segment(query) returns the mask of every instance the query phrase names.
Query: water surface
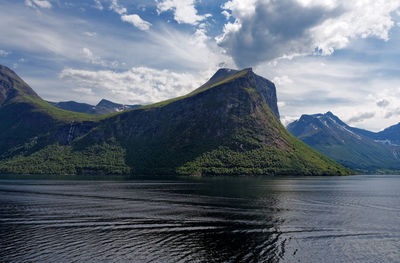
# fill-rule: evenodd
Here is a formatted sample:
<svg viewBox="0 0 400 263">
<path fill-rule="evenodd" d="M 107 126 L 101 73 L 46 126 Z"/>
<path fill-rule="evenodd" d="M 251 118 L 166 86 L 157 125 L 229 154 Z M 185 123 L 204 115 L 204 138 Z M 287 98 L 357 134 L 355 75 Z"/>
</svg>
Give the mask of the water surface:
<svg viewBox="0 0 400 263">
<path fill-rule="evenodd" d="M 195 178 L 112 180 L 97 180 L 85 178 L 50 180 L 37 179 L 31 180 L 11 179 L 0 175 L 0 250 L 0 261 L 5 262 L 400 262 L 400 176 L 376 176 L 277 178 Z"/>
</svg>

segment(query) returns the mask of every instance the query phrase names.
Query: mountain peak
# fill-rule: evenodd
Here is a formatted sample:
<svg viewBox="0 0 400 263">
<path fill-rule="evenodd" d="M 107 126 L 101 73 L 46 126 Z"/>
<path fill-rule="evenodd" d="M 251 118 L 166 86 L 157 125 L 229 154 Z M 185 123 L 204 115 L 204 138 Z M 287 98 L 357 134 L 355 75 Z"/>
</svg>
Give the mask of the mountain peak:
<svg viewBox="0 0 400 263">
<path fill-rule="evenodd" d="M 101 99 L 99 103 L 96 106 L 114 107 L 118 107 L 122 106 L 122 104 L 118 104 L 111 101 L 103 98 L 104 99 Z"/>
<path fill-rule="evenodd" d="M 221 68 L 217 70 L 215 74 L 211 77 L 211 79 L 217 76 L 228 74 L 235 74 L 242 71 L 248 71 L 253 72 L 252 68 L 250 67 L 248 68 L 244 68 L 240 70 L 228 68 Z"/>
<path fill-rule="evenodd" d="M 0 72 L 1 74 L 5 74 L 12 75 L 10 74 L 16 75 L 16 73 L 6 66 L 2 65 L 0 65 Z"/>
<path fill-rule="evenodd" d="M 210 78 L 212 78 L 217 75 L 221 74 L 232 73 L 230 72 L 235 73 L 239 72 L 239 70 L 228 68 L 221 68 L 217 70 L 215 74 Z"/>
<path fill-rule="evenodd" d="M 257 90 L 263 97 L 265 102 L 279 120 L 280 116 L 277 104 L 276 88 L 274 84 L 270 81 L 254 73 L 251 68 L 246 68 L 241 70 L 237 70 L 226 68 L 221 68 L 204 84 L 192 92 L 180 98 L 184 98 L 188 96 L 192 96 L 198 93 L 203 92 L 211 88 L 231 83 L 230 87 L 239 87 L 233 84 L 243 81 L 248 85 Z M 154 104 L 146 107 L 147 108 L 151 107 L 155 105 L 164 105 L 173 101 L 175 101 L 179 98 L 177 98 L 166 101 Z"/>
<path fill-rule="evenodd" d="M 31 97 L 36 98 L 40 98 L 16 73 L 6 66 L 0 65 L 0 106 L 12 99 L 16 97 L 25 95 Z"/>
<path fill-rule="evenodd" d="M 342 121 L 335 115 L 330 111 L 329 111 L 325 113 L 324 114 L 320 113 L 309 115 L 305 114 L 301 115 L 300 119 L 293 122 L 288 125 L 287 126 L 288 129 L 294 129 L 295 126 L 299 127 L 299 125 L 304 126 L 308 125 L 313 122 L 314 128 L 318 126 L 321 128 L 325 127 L 323 126 L 329 127 L 338 126 L 348 128 L 348 125 Z"/>
</svg>

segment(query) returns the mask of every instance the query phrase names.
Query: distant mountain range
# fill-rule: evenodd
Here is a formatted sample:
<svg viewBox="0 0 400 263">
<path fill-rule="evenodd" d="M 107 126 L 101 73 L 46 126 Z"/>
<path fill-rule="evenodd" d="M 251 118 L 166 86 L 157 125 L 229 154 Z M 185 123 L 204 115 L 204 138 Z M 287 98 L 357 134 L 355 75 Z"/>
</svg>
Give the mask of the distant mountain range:
<svg viewBox="0 0 400 263">
<path fill-rule="evenodd" d="M 115 103 L 105 99 L 103 99 L 96 105 L 92 105 L 84 103 L 75 102 L 75 101 L 54 102 L 46 101 L 56 107 L 66 110 L 83 113 L 94 114 L 98 115 L 111 113 L 124 111 L 125 110 L 137 108 L 142 105 L 127 105 Z"/>
<path fill-rule="evenodd" d="M 351 127 L 342 121 L 336 116 L 330 112 L 324 114 L 302 115 L 300 119 L 291 123 L 287 127 L 288 131 L 312 147 L 345 166 L 365 172 L 381 172 L 396 171 L 400 170 L 400 147 L 398 146 L 400 137 L 400 124 L 388 128 L 381 132 L 376 133 L 361 129 Z"/>
<path fill-rule="evenodd" d="M 400 123 L 396 124 L 387 128 L 382 131 L 376 133 L 364 130 L 364 135 L 378 142 L 394 146 L 400 146 Z"/>
<path fill-rule="evenodd" d="M 257 75 L 250 69 L 239 70 L 221 69 L 203 86 L 184 96 L 137 108 L 112 114 L 98 115 L 68 111 L 54 106 L 40 98 L 26 83 L 7 67 L 0 66 L 0 173 L 57 174 L 93 174 L 174 175 L 349 175 L 351 171 L 306 145 L 288 132 L 279 120 L 275 84 Z M 70 104 L 75 111 L 88 109 L 87 105 Z"/>
</svg>

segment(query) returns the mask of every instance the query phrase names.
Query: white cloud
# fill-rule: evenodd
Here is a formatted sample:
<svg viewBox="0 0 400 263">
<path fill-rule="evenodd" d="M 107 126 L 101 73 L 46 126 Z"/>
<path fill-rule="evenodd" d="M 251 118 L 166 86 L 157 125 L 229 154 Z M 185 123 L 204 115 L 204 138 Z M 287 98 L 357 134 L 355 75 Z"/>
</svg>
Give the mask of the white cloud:
<svg viewBox="0 0 400 263">
<path fill-rule="evenodd" d="M 118 0 L 112 0 L 109 9 L 119 14 L 120 15 L 122 15 L 126 13 L 127 11 L 128 10 L 124 7 L 120 5 L 119 6 Z"/>
<path fill-rule="evenodd" d="M 342 0 L 319 1 L 299 0 L 282 0 L 278 1 L 262 0 L 251 0 L 247 1 L 237 0 L 232 0 L 227 2 L 222 6 L 226 11 L 230 11 L 236 21 L 226 23 L 222 34 L 216 38 L 217 42 L 227 53 L 231 55 L 239 66 L 249 66 L 282 57 L 290 57 L 307 54 L 330 55 L 334 50 L 346 47 L 353 39 L 373 37 L 385 40 L 389 40 L 389 31 L 395 24 L 391 16 L 394 11 L 400 9 L 400 0 L 356 0 L 352 1 Z"/>
<path fill-rule="evenodd" d="M 389 111 L 387 111 L 384 117 L 387 119 L 394 117 L 396 117 L 400 115 L 400 108 L 397 108 L 393 109 Z"/>
<path fill-rule="evenodd" d="M 195 4 L 196 0 L 162 0 L 157 2 L 157 11 L 160 13 L 165 12 L 171 10 L 174 12 L 174 19 L 179 23 L 184 23 L 188 24 L 195 25 L 212 15 L 208 14 L 204 15 L 199 15 L 196 8 L 195 9 Z"/>
<path fill-rule="evenodd" d="M 82 51 L 83 55 L 90 60 L 94 60 L 94 56 L 91 50 L 87 48 L 83 48 Z"/>
<path fill-rule="evenodd" d="M 75 88 L 72 90 L 78 93 L 82 93 L 88 95 L 89 95 L 93 94 L 93 90 L 90 88 Z"/>
<path fill-rule="evenodd" d="M 376 103 L 378 107 L 384 108 L 388 106 L 390 103 L 388 100 L 384 99 L 377 101 L 377 103 Z"/>
<path fill-rule="evenodd" d="M 61 58 L 74 59 L 80 60 L 81 56 L 80 52 L 83 39 L 88 39 L 82 35 L 81 30 L 85 25 L 82 21 L 71 17 L 66 18 L 64 17 L 56 16 L 51 13 L 38 13 L 33 10 L 25 9 L 20 10 L 11 8 L 6 12 L 1 13 L 0 18 L 0 24 L 5 25 L 12 24 L 12 27 L 0 27 L 0 35 L 7 36 L 1 39 L 2 44 L 8 46 L 12 46 L 15 50 L 35 53 L 47 59 L 54 58 L 54 54 Z M 45 51 L 45 56 L 42 55 Z"/>
<path fill-rule="evenodd" d="M 9 5 L 8 12 L 0 12 L 0 24 L 12 24 L 12 27 L 0 27 L 0 35 L 8 37 L 1 38 L 1 44 L 7 47 L 13 47 L 16 54 L 25 53 L 31 54 L 27 56 L 24 54 L 25 59 L 39 63 L 51 64 L 54 70 L 60 70 L 68 64 L 75 64 L 84 61 L 92 64 L 112 68 L 119 66 L 118 61 L 126 60 L 135 61 L 136 58 L 141 64 L 145 59 L 142 51 L 147 49 L 145 43 L 148 40 L 142 39 L 138 40 L 126 35 L 126 31 L 110 27 L 107 23 L 103 23 L 98 27 L 99 33 L 92 32 L 92 25 L 83 19 L 70 16 L 61 15 L 54 12 L 38 12 L 28 8 L 20 10 L 13 5 Z M 85 47 L 90 49 L 94 57 L 89 59 L 85 54 L 83 50 Z M 109 34 L 113 29 L 116 34 Z M 116 47 L 122 47 L 126 48 L 121 48 L 116 51 Z M 35 58 L 31 59 L 32 54 Z"/>
<path fill-rule="evenodd" d="M 116 61 L 108 62 L 110 61 L 103 60 L 103 59 L 99 57 L 94 55 L 92 51 L 88 48 L 84 47 L 86 48 L 82 48 L 82 53 L 87 61 L 95 65 L 99 65 L 105 67 L 110 67 L 114 68 L 117 67 L 119 63 Z"/>
<path fill-rule="evenodd" d="M 292 122 L 298 119 L 298 116 L 290 116 L 286 115 L 284 116 L 280 116 L 280 120 L 284 126 L 286 126 Z M 280 111 L 280 108 L 279 109 Z"/>
<path fill-rule="evenodd" d="M 94 0 L 95 6 L 94 4 L 94 8 L 95 8 L 99 10 L 103 10 L 104 8 L 102 4 L 99 0 Z"/>
<path fill-rule="evenodd" d="M 231 14 L 226 10 L 224 10 L 220 13 L 225 16 L 226 20 L 229 20 L 231 16 Z"/>
<path fill-rule="evenodd" d="M 230 10 L 235 18 L 240 19 L 247 18 L 255 14 L 256 4 L 257 0 L 249 0 L 245 1 L 241 0 L 230 0 L 232 1 L 228 1 L 221 7 L 226 10 Z"/>
<path fill-rule="evenodd" d="M 355 123 L 362 122 L 365 120 L 370 119 L 374 117 L 376 113 L 374 112 L 361 112 L 363 113 L 359 113 L 351 117 L 351 118 L 347 120 L 347 124 L 351 124 L 350 125 Z"/>
<path fill-rule="evenodd" d="M 340 49 L 346 47 L 351 40 L 358 37 L 364 38 L 371 37 L 375 37 L 387 41 L 389 38 L 389 30 L 394 26 L 394 22 L 391 16 L 391 13 L 400 7 L 400 1 L 394 0 L 360 0 L 356 1 L 337 1 L 337 5 L 342 5 L 344 9 L 344 13 L 336 18 L 327 19 L 322 24 L 310 29 L 311 34 L 315 36 L 313 44 L 321 50 L 322 54 L 330 54 L 336 49 Z"/>
<path fill-rule="evenodd" d="M 0 49 L 0 56 L 6 57 L 7 56 L 11 53 L 5 50 Z"/>
<path fill-rule="evenodd" d="M 293 81 L 286 75 L 282 75 L 284 76 L 277 76 L 273 78 L 273 82 L 278 85 L 288 85 L 293 83 Z"/>
<path fill-rule="evenodd" d="M 25 5 L 31 7 L 35 7 L 35 6 L 32 2 L 31 0 L 25 0 Z"/>
<path fill-rule="evenodd" d="M 95 32 L 84 32 L 84 36 L 85 35 L 89 37 L 93 37 L 92 38 L 97 36 L 97 33 Z"/>
<path fill-rule="evenodd" d="M 172 27 L 163 27 L 161 31 L 149 31 L 148 35 L 150 40 L 147 46 L 151 53 L 149 57 L 150 61 L 153 57 L 157 62 L 157 68 L 161 64 L 165 68 L 177 68 L 180 70 L 184 69 L 186 71 L 199 71 L 210 70 L 211 75 L 216 69 L 217 71 L 218 65 L 223 64 L 227 67 L 232 67 L 233 63 L 230 57 L 224 55 L 218 47 L 205 33 L 205 29 L 197 29 L 194 34 L 187 34 L 177 30 Z"/>
<path fill-rule="evenodd" d="M 37 8 L 48 8 L 48 9 L 52 7 L 52 5 L 49 1 L 45 0 L 25 0 L 25 5 L 30 7 Z"/>
<path fill-rule="evenodd" d="M 283 101 L 278 101 L 280 102 L 277 102 L 278 107 L 283 107 L 287 104 Z"/>
<path fill-rule="evenodd" d="M 127 14 L 127 9 L 119 4 L 117 0 L 112 0 L 110 7 L 110 9 L 117 13 L 121 16 L 121 20 L 125 22 L 129 23 L 141 30 L 146 31 L 150 29 L 151 23 L 142 19 L 139 15 L 135 14 Z"/>
<path fill-rule="evenodd" d="M 59 76 L 61 79 L 72 82 L 78 88 L 74 91 L 85 92 L 91 89 L 97 95 L 111 97 L 110 99 L 124 103 L 141 104 L 146 104 L 151 102 L 155 102 L 186 94 L 201 85 L 201 81 L 195 81 L 201 79 L 198 74 L 177 73 L 167 70 L 158 70 L 146 67 L 134 67 L 127 71 L 121 72 L 107 71 L 109 70 L 99 71 L 80 70 L 68 68 L 63 70 Z"/>
<path fill-rule="evenodd" d="M 122 21 L 130 23 L 139 29 L 145 31 L 149 30 L 149 29 L 152 24 L 142 19 L 139 15 L 135 14 L 130 14 L 132 15 L 122 15 L 121 18 Z"/>
</svg>

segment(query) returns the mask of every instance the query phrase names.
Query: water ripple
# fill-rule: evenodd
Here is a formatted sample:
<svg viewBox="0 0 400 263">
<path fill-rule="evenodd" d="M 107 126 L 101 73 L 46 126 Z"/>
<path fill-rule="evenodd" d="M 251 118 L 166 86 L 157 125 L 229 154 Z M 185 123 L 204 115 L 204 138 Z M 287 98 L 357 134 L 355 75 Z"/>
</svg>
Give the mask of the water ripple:
<svg viewBox="0 0 400 263">
<path fill-rule="evenodd" d="M 194 179 L 111 181 L 0 180 L 0 262 L 6 262 L 399 262 L 400 238 L 399 179 L 392 177 L 386 178 L 390 183 L 381 184 L 390 188 L 371 190 L 370 183 L 364 176 L 363 180 L 332 179 L 242 179 L 238 178 L 224 179 Z M 368 184 L 364 192 L 362 187 L 363 183 Z M 374 183 L 378 178 L 372 177 Z"/>
</svg>

